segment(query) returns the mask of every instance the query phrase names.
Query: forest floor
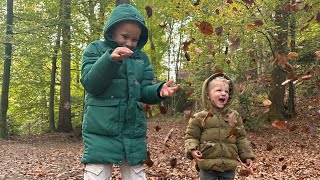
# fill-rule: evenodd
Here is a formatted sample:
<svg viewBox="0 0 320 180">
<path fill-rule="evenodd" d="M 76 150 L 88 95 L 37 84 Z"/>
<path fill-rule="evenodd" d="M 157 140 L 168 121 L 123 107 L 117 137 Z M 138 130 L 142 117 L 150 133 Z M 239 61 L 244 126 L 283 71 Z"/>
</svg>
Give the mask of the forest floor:
<svg viewBox="0 0 320 180">
<path fill-rule="evenodd" d="M 300 100 L 297 101 L 297 116 L 288 121 L 291 128 L 285 129 L 278 129 L 270 125 L 265 126 L 258 131 L 247 131 L 249 140 L 257 156 L 253 168 L 253 174 L 247 177 L 239 173 L 240 165 L 238 166 L 236 179 L 276 179 L 300 180 L 305 179 L 311 180 L 320 178 L 320 97 Z M 82 140 L 74 134 L 53 133 L 28 137 L 13 137 L 8 140 L 0 140 L 0 180 L 37 179 L 51 180 L 76 179 L 83 179 L 83 166 L 80 162 L 81 155 L 83 148 Z M 153 119 L 148 121 L 148 147 L 151 154 L 151 159 L 154 163 L 152 167 L 146 167 L 147 179 L 152 180 L 179 179 L 198 179 L 198 173 L 194 167 L 194 162 L 189 160 L 184 157 L 184 149 L 183 138 L 187 123 L 179 121 L 157 121 Z M 114 167 L 113 179 L 120 179 L 119 174 L 118 167 Z M 170 134 L 166 145 L 164 142 L 165 138 Z M 158 132 L 155 127 L 161 128 Z"/>
</svg>

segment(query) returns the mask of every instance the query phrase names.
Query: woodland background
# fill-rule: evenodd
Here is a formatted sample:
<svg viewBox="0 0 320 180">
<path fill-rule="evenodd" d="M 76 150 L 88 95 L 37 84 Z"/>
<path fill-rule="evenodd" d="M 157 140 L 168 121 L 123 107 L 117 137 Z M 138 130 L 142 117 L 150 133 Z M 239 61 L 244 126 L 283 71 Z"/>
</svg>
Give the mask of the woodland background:
<svg viewBox="0 0 320 180">
<path fill-rule="evenodd" d="M 170 0 L 163 1 L 153 0 L 39 0 L 0 0 L 0 53 L 1 93 L 0 102 L 0 146 L 1 162 L 0 179 L 81 179 L 83 171 L 79 160 L 82 148 L 81 137 L 81 128 L 84 90 L 80 83 L 81 56 L 83 50 L 91 41 L 103 38 L 102 30 L 108 15 L 117 4 L 130 3 L 138 8 L 145 17 L 150 32 L 148 44 L 144 48 L 148 55 L 159 79 L 163 81 L 173 79 L 182 86 L 175 96 L 153 106 L 145 105 L 146 115 L 148 119 L 148 144 L 154 164 L 147 171 L 149 179 L 194 179 L 198 177 L 191 161 L 186 160 L 183 155 L 183 134 L 188 120 L 193 113 L 201 109 L 199 98 L 203 80 L 211 74 L 217 72 L 227 73 L 235 82 L 236 88 L 234 107 L 240 112 L 257 155 L 257 161 L 250 178 L 299 179 L 315 179 L 320 177 L 319 170 L 320 88 L 319 66 L 320 62 L 320 2 L 316 0 Z M 115 178 L 120 176 L 115 172 Z"/>
<path fill-rule="evenodd" d="M 174 115 L 185 115 L 189 116 L 200 108 L 199 99 L 202 81 L 212 73 L 223 71 L 234 79 L 238 92 L 235 106 L 251 123 L 260 123 L 262 118 L 271 121 L 280 121 L 295 115 L 295 99 L 297 95 L 308 96 L 319 95 L 319 62 L 320 2 L 316 0 L 240 0 L 236 1 L 230 0 L 217 1 L 205 0 L 169 0 L 165 2 L 152 0 L 125 1 L 91 0 L 49 0 L 7 0 L 0 0 L 1 12 L 0 26 L 2 30 L 0 52 L 2 58 L 0 71 L 2 87 L 1 92 L 0 137 L 4 138 L 10 135 L 37 134 L 50 131 L 70 132 L 81 127 L 84 91 L 79 81 L 80 75 L 82 51 L 90 42 L 101 38 L 105 20 L 112 9 L 119 3 L 130 3 L 137 7 L 144 15 L 150 32 L 149 41 L 145 49 L 160 80 L 174 79 L 178 83 L 182 84 L 182 88 L 176 96 L 152 108 L 152 114 L 167 113 Z"/>
</svg>

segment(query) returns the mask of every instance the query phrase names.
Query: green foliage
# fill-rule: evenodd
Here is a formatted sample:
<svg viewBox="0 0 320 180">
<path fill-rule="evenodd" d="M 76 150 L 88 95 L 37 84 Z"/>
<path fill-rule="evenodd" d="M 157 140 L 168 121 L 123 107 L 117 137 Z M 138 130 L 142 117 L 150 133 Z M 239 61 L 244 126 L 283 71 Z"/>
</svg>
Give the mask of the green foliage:
<svg viewBox="0 0 320 180">
<path fill-rule="evenodd" d="M 256 0 L 253 6 L 240 1 L 235 1 L 231 4 L 224 1 L 201 0 L 198 6 L 193 1 L 187 0 L 156 1 L 152 0 L 137 0 L 132 2 L 144 15 L 152 38 L 144 48 L 147 53 L 159 79 L 165 81 L 169 79 L 174 79 L 183 86 L 173 98 L 169 98 L 164 102 L 168 108 L 177 112 L 175 116 L 158 114 L 159 119 L 167 120 L 177 118 L 183 122 L 183 110 L 193 107 L 196 112 L 200 101 L 202 82 L 219 68 L 238 83 L 247 81 L 246 71 L 252 73 L 252 79 L 256 79 L 259 83 L 246 84 L 246 90 L 239 97 L 235 103 L 243 116 L 249 120 L 246 124 L 253 127 L 260 126 L 263 109 L 254 106 L 267 98 L 268 91 L 263 90 L 268 86 L 265 80 L 270 76 L 270 72 L 274 66 L 273 47 L 278 40 L 275 32 L 278 28 L 274 11 L 277 7 L 284 8 L 278 5 L 287 1 L 280 2 L 275 0 L 266 1 Z M 61 23 L 59 16 L 60 8 L 60 1 L 38 0 L 34 1 L 28 0 L 24 1 L 18 0 L 14 6 L 14 35 L 12 40 L 14 49 L 12 62 L 9 98 L 8 125 L 11 134 L 30 134 L 48 131 L 48 107 L 51 64 L 51 58 L 54 54 L 54 47 L 58 28 Z M 72 2 L 71 41 L 72 56 L 71 65 L 71 105 L 73 117 L 72 122 L 75 127 L 81 127 L 83 99 L 83 89 L 79 81 L 80 77 L 81 59 L 82 52 L 89 42 L 103 38 L 103 27 L 108 15 L 115 6 L 115 0 L 103 0 L 91 1 L 81 0 Z M 308 69 L 313 73 L 318 65 L 313 53 L 319 49 L 319 22 L 310 18 L 319 11 L 319 3 L 315 0 L 310 1 L 299 4 L 299 11 L 287 13 L 290 17 L 294 17 L 296 25 L 295 30 L 295 51 L 299 54 L 298 61 L 292 60 L 291 63 L 297 66 L 295 73 L 298 78 L 307 73 Z M 319 74 L 311 80 L 302 81 L 297 87 L 297 93 L 303 95 L 315 95 L 319 90 L 317 84 L 320 78 Z M 61 53 L 59 50 L 56 77 L 55 106 L 55 121 L 58 117 L 59 88 L 61 76 L 60 67 Z M 203 34 L 196 24 L 200 22 L 208 22 L 212 27 L 212 34 Z M 5 11 L 0 11 L 0 29 L 5 33 Z M 145 9 L 147 5 L 151 7 L 153 12 L 152 16 L 148 18 Z M 257 20 L 261 20 L 264 25 L 248 28 Z M 4 56 L 4 46 L 0 46 L 0 55 Z M 0 8 L 5 9 L 5 1 L 0 1 Z M 187 77 L 180 77 L 180 72 L 189 73 Z M 185 49 L 184 43 L 194 39 Z M 221 35 L 216 32 L 218 27 L 222 28 Z M 312 8 L 306 9 L 303 6 L 312 4 Z M 0 36 L 3 42 L 5 38 L 3 32 Z M 187 52 L 190 56 L 189 60 L 184 56 Z M 186 95 L 190 89 L 194 90 L 190 95 Z M 282 42 L 292 41 L 291 37 Z M 233 39 L 239 38 L 238 45 Z M 308 24 L 305 30 L 300 29 Z M 1 67 L 0 74 L 4 73 Z M 0 64 L 3 68 L 3 60 Z"/>
</svg>

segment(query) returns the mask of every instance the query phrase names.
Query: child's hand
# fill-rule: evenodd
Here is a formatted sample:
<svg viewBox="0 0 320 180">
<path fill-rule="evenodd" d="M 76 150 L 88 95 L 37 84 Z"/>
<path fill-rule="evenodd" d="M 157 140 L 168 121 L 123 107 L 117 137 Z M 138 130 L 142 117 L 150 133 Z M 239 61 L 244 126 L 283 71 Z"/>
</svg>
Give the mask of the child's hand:
<svg viewBox="0 0 320 180">
<path fill-rule="evenodd" d="M 170 87 L 170 85 L 175 82 L 172 80 L 167 81 L 169 82 L 164 83 L 161 90 L 160 91 L 160 95 L 162 98 L 170 96 L 172 96 L 175 92 L 176 91 L 179 89 L 180 89 L 180 84 L 176 85 L 178 86 Z"/>
<path fill-rule="evenodd" d="M 197 150 L 193 150 L 192 152 L 191 150 L 191 154 L 193 158 L 197 161 L 201 161 L 204 159 L 201 159 L 202 155 L 201 151 Z"/>
<path fill-rule="evenodd" d="M 111 56 L 112 60 L 117 61 L 121 61 L 125 58 L 130 57 L 133 53 L 133 51 L 126 47 L 117 47 L 111 54 Z"/>
<path fill-rule="evenodd" d="M 246 163 L 244 164 L 245 168 L 250 169 L 251 168 L 253 164 L 253 160 L 251 159 L 246 159 Z"/>
</svg>

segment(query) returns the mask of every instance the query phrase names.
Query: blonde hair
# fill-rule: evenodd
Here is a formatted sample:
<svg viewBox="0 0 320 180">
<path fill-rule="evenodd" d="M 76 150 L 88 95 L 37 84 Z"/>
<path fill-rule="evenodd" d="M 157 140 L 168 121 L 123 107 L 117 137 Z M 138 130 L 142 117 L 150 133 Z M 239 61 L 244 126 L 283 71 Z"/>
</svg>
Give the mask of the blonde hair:
<svg viewBox="0 0 320 180">
<path fill-rule="evenodd" d="M 218 82 L 223 82 L 229 85 L 230 85 L 230 80 L 229 80 L 224 77 L 221 76 L 217 77 L 213 79 L 209 82 L 207 87 L 207 91 L 211 90 L 214 83 L 220 81 Z"/>
</svg>

